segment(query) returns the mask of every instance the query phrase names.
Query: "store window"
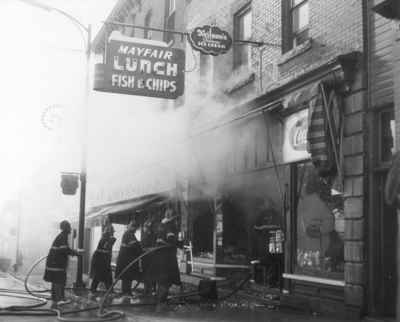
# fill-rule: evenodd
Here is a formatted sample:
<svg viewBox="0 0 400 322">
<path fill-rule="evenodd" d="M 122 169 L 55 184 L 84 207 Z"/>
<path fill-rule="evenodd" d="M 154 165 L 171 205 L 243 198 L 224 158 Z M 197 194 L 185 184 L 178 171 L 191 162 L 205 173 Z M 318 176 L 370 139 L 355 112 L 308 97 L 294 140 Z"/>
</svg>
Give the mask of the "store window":
<svg viewBox="0 0 400 322">
<path fill-rule="evenodd" d="M 310 162 L 297 165 L 297 189 L 296 212 L 296 244 L 297 248 L 296 259 L 296 272 L 306 274 L 331 278 L 343 279 L 344 263 L 344 224 L 343 197 L 334 189 L 335 185 L 335 178 L 323 178 L 319 176 L 317 170 Z"/>
<path fill-rule="evenodd" d="M 283 47 L 283 51 L 285 52 L 305 42 L 309 37 L 309 0 L 282 0 L 282 15 Z"/>
<path fill-rule="evenodd" d="M 394 112 L 392 107 L 391 109 L 380 112 L 379 131 L 379 159 L 381 163 L 386 163 L 391 161 L 395 151 L 395 125 Z"/>
<path fill-rule="evenodd" d="M 252 17 L 251 8 L 250 4 L 244 8 L 237 12 L 234 17 L 234 35 L 235 40 L 250 40 L 252 33 Z M 242 66 L 250 66 L 251 62 L 251 47 L 247 44 L 243 44 L 237 43 L 234 47 L 234 68 Z"/>
</svg>

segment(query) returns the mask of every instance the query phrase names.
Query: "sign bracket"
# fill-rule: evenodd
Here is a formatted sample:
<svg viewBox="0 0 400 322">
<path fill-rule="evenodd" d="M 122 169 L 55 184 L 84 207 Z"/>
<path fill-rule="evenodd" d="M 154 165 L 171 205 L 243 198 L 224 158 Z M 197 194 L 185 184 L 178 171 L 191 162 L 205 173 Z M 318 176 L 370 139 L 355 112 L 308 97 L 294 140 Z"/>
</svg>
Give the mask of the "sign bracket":
<svg viewBox="0 0 400 322">
<path fill-rule="evenodd" d="M 104 24 L 109 25 L 113 25 L 126 27 L 137 28 L 137 29 L 155 31 L 165 33 L 170 33 L 180 35 L 182 41 L 185 36 L 189 36 L 188 32 L 173 30 L 160 28 L 148 27 L 141 26 L 127 23 L 123 23 L 115 21 L 103 21 Z M 280 46 L 282 45 L 268 42 L 258 42 L 258 41 L 234 39 L 233 42 L 235 44 L 241 45 L 240 44 L 244 45 L 248 44 L 249 45 L 254 45 L 259 47 L 263 46 L 282 47 Z"/>
</svg>

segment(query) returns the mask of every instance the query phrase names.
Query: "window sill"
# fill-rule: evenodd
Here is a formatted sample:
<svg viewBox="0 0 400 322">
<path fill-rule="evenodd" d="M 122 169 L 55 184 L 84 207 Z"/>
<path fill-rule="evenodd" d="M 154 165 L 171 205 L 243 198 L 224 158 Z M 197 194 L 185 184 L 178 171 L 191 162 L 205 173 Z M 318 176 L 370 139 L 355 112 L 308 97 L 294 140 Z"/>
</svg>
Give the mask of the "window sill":
<svg viewBox="0 0 400 322">
<path fill-rule="evenodd" d="M 308 282 L 321 284 L 334 286 L 343 287 L 345 286 L 345 282 L 341 280 L 337 280 L 326 278 L 315 277 L 303 275 L 295 274 L 290 274 L 284 273 L 282 278 Z"/>
<path fill-rule="evenodd" d="M 307 40 L 304 43 L 300 45 L 295 47 L 289 51 L 282 55 L 278 62 L 278 65 L 281 65 L 302 54 L 311 49 L 312 45 L 312 40 L 311 38 Z"/>
</svg>

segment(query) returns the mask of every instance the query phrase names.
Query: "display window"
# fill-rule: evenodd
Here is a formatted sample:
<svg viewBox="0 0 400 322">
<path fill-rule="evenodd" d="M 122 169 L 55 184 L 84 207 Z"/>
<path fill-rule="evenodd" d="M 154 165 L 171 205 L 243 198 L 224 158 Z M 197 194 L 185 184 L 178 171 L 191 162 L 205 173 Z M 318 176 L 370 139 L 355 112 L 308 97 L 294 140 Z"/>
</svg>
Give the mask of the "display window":
<svg viewBox="0 0 400 322">
<path fill-rule="evenodd" d="M 295 203 L 296 227 L 296 235 L 295 242 L 297 250 L 295 254 L 295 271 L 299 273 L 330 278 L 335 278 L 342 279 L 344 268 L 344 225 L 343 196 L 335 189 L 336 183 L 336 177 L 321 177 L 311 162 L 296 164 L 296 176 L 297 182 Z"/>
</svg>

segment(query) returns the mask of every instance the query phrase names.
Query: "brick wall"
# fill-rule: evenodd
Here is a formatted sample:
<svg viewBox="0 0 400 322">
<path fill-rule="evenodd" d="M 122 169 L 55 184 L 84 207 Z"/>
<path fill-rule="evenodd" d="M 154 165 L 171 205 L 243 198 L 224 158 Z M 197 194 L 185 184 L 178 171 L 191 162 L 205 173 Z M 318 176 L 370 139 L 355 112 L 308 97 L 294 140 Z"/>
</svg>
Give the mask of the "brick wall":
<svg viewBox="0 0 400 322">
<path fill-rule="evenodd" d="M 310 29 L 311 45 L 306 51 L 294 57 L 290 52 L 283 55 L 280 47 L 270 46 L 252 47 L 252 66 L 250 71 L 233 70 L 232 50 L 225 55 L 214 57 L 214 80 L 213 84 L 214 96 L 221 96 L 227 105 L 238 105 L 242 102 L 253 98 L 295 78 L 306 72 L 321 66 L 341 54 L 356 50 L 362 51 L 362 2 L 358 0 L 329 0 L 324 1 L 316 0 L 309 0 L 310 10 Z M 191 1 L 186 10 L 186 25 L 188 30 L 204 24 L 215 24 L 233 34 L 233 17 L 235 12 L 251 1 L 252 13 L 252 40 L 281 45 L 282 36 L 281 19 L 281 0 L 203 0 L 201 1 Z M 234 87 L 235 83 L 239 83 L 252 72 L 255 80 L 251 81 L 247 85 L 227 95 L 223 93 L 227 86 Z M 193 84 L 198 84 L 198 78 L 188 73 L 187 92 L 193 94 Z M 195 51 L 194 55 L 198 58 L 199 54 Z"/>
</svg>

